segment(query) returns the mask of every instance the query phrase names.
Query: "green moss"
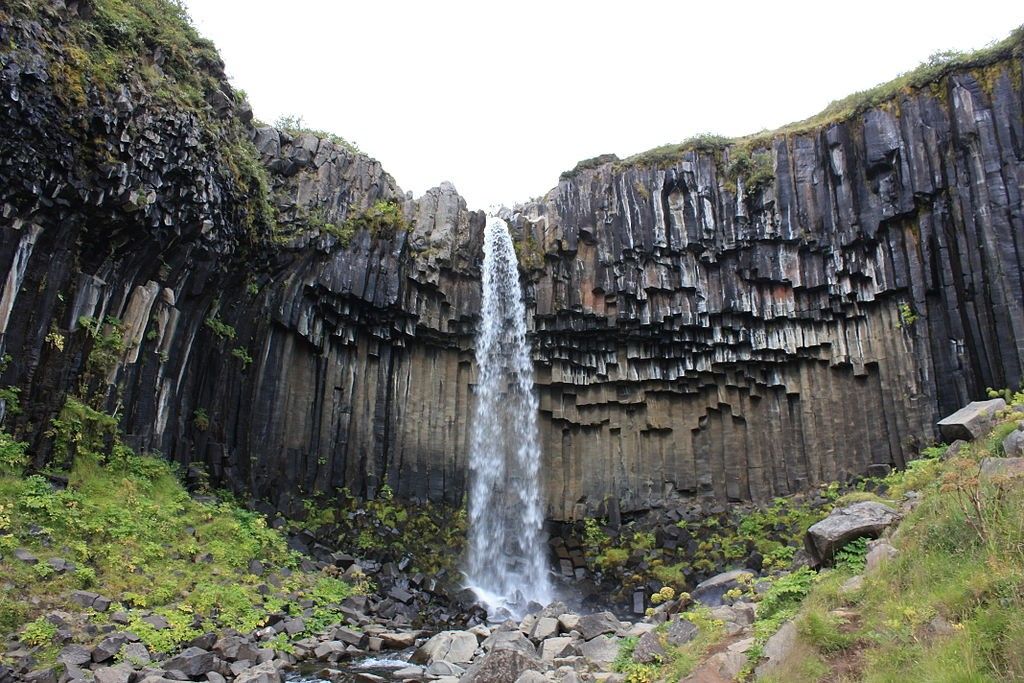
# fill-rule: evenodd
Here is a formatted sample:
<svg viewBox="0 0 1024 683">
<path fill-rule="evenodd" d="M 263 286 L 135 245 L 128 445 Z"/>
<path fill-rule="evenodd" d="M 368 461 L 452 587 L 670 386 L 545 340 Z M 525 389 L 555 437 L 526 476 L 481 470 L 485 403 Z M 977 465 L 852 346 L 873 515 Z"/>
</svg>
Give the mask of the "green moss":
<svg viewBox="0 0 1024 683">
<path fill-rule="evenodd" d="M 409 227 L 406 221 L 400 204 L 393 200 L 377 200 L 373 205 L 361 210 L 352 211 L 339 232 L 338 236 L 347 235 L 349 239 L 356 233 L 362 230 L 369 232 L 374 238 L 385 239 L 392 239 L 398 232 L 407 231 Z"/>
<path fill-rule="evenodd" d="M 609 153 L 586 159 L 579 162 L 570 170 L 561 173 L 560 180 L 567 180 L 575 177 L 585 170 L 590 170 L 598 168 L 603 165 L 620 161 L 617 155 Z"/>
<path fill-rule="evenodd" d="M 305 135 L 311 135 L 315 137 L 328 140 L 336 146 L 357 154 L 362 153 L 357 145 L 338 135 L 327 131 L 310 128 L 303 125 L 303 121 L 301 116 L 291 115 L 283 115 L 276 120 L 274 124 L 275 128 L 282 130 L 295 137 L 299 137 Z"/>
</svg>

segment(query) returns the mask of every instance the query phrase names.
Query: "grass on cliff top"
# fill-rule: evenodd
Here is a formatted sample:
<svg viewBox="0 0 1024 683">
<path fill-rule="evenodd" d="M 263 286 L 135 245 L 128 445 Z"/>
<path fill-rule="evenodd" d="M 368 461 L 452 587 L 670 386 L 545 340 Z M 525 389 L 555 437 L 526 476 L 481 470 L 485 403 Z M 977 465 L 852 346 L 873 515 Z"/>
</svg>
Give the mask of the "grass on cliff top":
<svg viewBox="0 0 1024 683">
<path fill-rule="evenodd" d="M 1001 442 L 1023 416 L 1012 409 L 993 432 L 946 462 L 932 457 L 913 462 L 907 470 L 890 475 L 890 495 L 897 497 L 912 489 L 920 494 L 920 503 L 902 523 L 892 540 L 900 555 L 866 576 L 862 588 L 852 592 L 839 590 L 843 583 L 864 567 L 856 564 L 822 572 L 794 617 L 799 637 L 794 656 L 767 680 L 782 681 L 856 680 L 883 683 L 902 681 L 993 681 L 1024 680 L 1024 479 L 981 482 L 979 475 L 980 458 L 1001 456 Z M 1013 408 L 1024 409 L 1024 395 L 1017 394 Z"/>
<path fill-rule="evenodd" d="M 55 431 L 66 433 L 57 440 L 76 449 L 73 466 L 66 472 L 67 486 L 59 486 L 59 478 L 24 473 L 26 447 L 0 431 L 0 577 L 0 635 L 18 635 L 24 643 L 37 647 L 36 659 L 44 666 L 56 656 L 55 629 L 46 617 L 52 610 L 65 610 L 102 625 L 117 608 L 128 611 L 129 627 L 155 652 L 171 652 L 207 630 L 234 628 L 245 633 L 263 625 L 271 612 L 300 613 L 299 600 L 311 600 L 315 611 L 307 623 L 309 633 L 342 620 L 336 603 L 363 587 L 354 587 L 331 575 L 296 571 L 298 556 L 288 549 L 283 534 L 268 527 L 263 517 L 231 502 L 203 503 L 190 498 L 171 464 L 159 458 L 135 454 L 114 435 L 112 447 L 103 446 L 117 422 L 72 398 Z M 78 607 L 69 597 L 75 589 L 91 590 L 116 602 L 107 613 Z M 159 631 L 141 620 L 149 612 L 165 616 L 171 627 Z M 59 557 L 74 564 L 74 571 L 57 572 L 46 560 Z M 17 560 L 12 551 L 24 547 L 40 560 L 35 565 Z M 268 570 L 261 576 L 250 573 L 248 564 L 256 559 Z"/>
<path fill-rule="evenodd" d="M 728 147 L 739 146 L 749 151 L 768 147 L 776 137 L 805 134 L 854 117 L 896 98 L 901 94 L 936 85 L 953 71 L 981 69 L 1011 58 L 1024 59 L 1024 25 L 1015 29 L 1003 40 L 972 52 L 946 51 L 936 52 L 914 69 L 898 76 L 892 80 L 832 102 L 816 115 L 771 131 L 762 131 L 738 138 L 730 138 L 711 133 L 698 134 L 680 143 L 666 144 L 619 160 L 613 155 L 603 155 L 579 162 L 572 170 L 563 172 L 561 179 L 571 178 L 584 170 L 596 168 L 606 163 L 612 163 L 617 170 L 645 166 L 664 167 L 678 163 L 686 152 L 719 153 Z M 1013 66 L 1019 75 L 1020 64 Z"/>
</svg>

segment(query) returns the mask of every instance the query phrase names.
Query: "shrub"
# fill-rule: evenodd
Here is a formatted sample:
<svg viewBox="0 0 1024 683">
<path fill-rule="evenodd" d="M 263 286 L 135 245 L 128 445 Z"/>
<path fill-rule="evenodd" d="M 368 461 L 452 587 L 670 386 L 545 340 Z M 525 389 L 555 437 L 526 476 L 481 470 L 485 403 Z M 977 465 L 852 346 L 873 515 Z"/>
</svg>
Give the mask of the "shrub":
<svg viewBox="0 0 1024 683">
<path fill-rule="evenodd" d="M 20 636 L 21 641 L 31 646 L 36 647 L 42 646 L 51 643 L 57 634 L 57 626 L 44 617 L 40 617 L 25 626 Z"/>
</svg>

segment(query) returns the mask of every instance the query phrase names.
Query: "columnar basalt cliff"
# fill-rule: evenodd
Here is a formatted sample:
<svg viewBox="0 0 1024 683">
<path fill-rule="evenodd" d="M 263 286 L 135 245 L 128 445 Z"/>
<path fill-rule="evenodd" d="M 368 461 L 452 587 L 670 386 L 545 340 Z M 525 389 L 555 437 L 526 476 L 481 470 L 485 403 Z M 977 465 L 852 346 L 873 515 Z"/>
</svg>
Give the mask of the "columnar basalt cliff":
<svg viewBox="0 0 1024 683">
<path fill-rule="evenodd" d="M 669 498 L 706 495 L 723 500 L 760 500 L 865 470 L 870 463 L 901 463 L 932 434 L 936 417 L 995 386 L 1019 385 L 1024 361 L 1024 313 L 1022 309 L 1024 106 L 1020 49 L 980 68 L 959 70 L 849 118 L 751 144 L 684 150 L 661 159 L 599 162 L 567 175 L 545 198 L 510 211 L 530 301 L 549 516 L 562 519 L 595 512 L 612 496 L 623 509 L 641 509 Z M 99 391 L 134 446 L 158 451 L 184 465 L 201 464 L 216 481 L 295 512 L 303 495 L 343 488 L 369 496 L 386 482 L 402 497 L 459 502 L 463 499 L 474 376 L 472 341 L 480 306 L 479 266 L 484 222 L 447 183 L 414 201 L 374 161 L 333 140 L 254 124 L 243 100 L 232 92 L 216 59 L 190 66 L 205 73 L 199 102 L 184 104 L 128 71 L 104 86 L 67 72 L 82 46 L 74 27 L 91 25 L 90 2 L 55 3 L 32 17 L 0 13 L 0 197 L 4 282 L 0 303 L 0 342 L 9 357 L 0 384 L 19 387 L 21 412 L 4 416 L 7 426 L 31 441 L 37 466 L 51 459 L 51 425 L 71 392 Z M 87 362 L 107 319 L 119 321 L 125 341 L 115 367 L 97 378 Z M 376 233 L 354 220 L 383 201 L 399 206 L 403 224 Z M 173 83 L 162 47 L 149 45 L 139 61 Z M 736 159 L 753 151 L 770 170 L 756 179 Z"/>
</svg>

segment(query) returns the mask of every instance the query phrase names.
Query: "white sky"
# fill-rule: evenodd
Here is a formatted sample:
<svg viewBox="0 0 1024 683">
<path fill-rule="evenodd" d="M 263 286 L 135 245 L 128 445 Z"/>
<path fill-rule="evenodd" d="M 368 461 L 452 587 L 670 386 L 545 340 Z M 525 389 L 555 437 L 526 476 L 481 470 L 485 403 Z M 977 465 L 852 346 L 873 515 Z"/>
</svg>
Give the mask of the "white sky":
<svg viewBox="0 0 1024 683">
<path fill-rule="evenodd" d="M 332 131 L 352 141 L 381 162 L 403 189 L 418 194 L 444 180 L 451 180 L 474 209 L 543 195 L 578 160 L 607 152 L 624 156 L 707 131 L 735 137 L 808 117 L 834 100 L 892 78 L 941 49 L 972 49 L 1003 38 L 1024 21 L 1024 2 L 1007 0 L 935 1 L 872 0 L 764 2 L 619 0 L 522 0 L 498 3 L 445 1 L 185 0 L 198 29 L 219 47 L 234 85 L 247 91 L 257 117 L 270 123 L 283 114 L 301 115 L 304 126 Z"/>
</svg>

